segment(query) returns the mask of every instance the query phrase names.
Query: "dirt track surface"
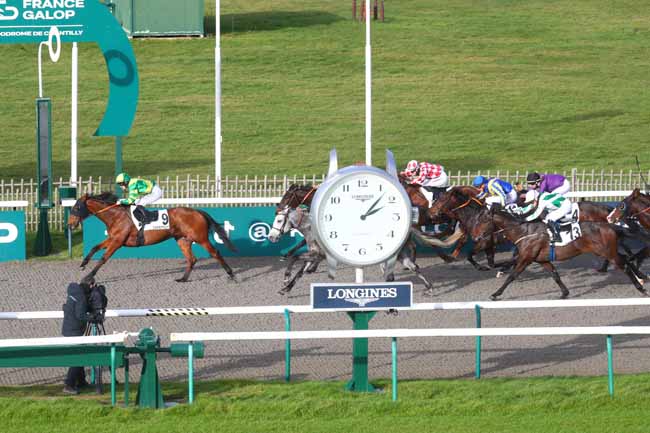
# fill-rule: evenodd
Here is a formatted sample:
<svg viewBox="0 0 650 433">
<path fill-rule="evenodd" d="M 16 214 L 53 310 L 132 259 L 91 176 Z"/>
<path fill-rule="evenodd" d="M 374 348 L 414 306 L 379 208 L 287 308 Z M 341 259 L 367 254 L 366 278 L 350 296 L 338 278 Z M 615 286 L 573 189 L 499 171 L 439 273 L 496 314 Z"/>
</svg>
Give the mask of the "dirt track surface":
<svg viewBox="0 0 650 433">
<path fill-rule="evenodd" d="M 200 260 L 188 284 L 175 283 L 174 279 L 182 276 L 183 264 L 177 260 L 112 260 L 100 272 L 97 279 L 108 287 L 109 309 L 139 308 L 286 305 L 304 305 L 309 303 L 309 282 L 328 282 L 323 264 L 317 273 L 305 276 L 288 296 L 278 295 L 285 264 L 274 257 L 259 258 L 232 258 L 228 260 L 238 276 L 239 283 L 231 282 L 212 260 Z M 492 337 L 483 339 L 482 377 L 515 377 L 549 375 L 605 375 L 607 370 L 605 337 L 568 336 L 564 337 Z M 28 311 L 59 310 L 64 302 L 67 282 L 78 281 L 83 275 L 76 261 L 64 262 L 0 263 L 0 311 Z M 284 341 L 265 342 L 223 342 L 206 344 L 206 358 L 195 361 L 198 379 L 238 378 L 279 379 L 284 375 Z M 475 342 L 473 337 L 403 339 L 399 340 L 399 378 L 469 378 L 474 376 Z M 483 311 L 483 327 L 549 326 L 649 325 L 650 313 L 647 307 L 583 308 Z M 443 264 L 440 259 L 425 257 L 418 262 L 435 286 L 435 296 L 423 296 L 423 285 L 407 271 L 397 271 L 397 279 L 414 281 L 414 302 L 485 301 L 504 279 L 495 279 L 495 272 L 477 272 L 466 262 Z M 284 329 L 283 315 L 141 318 L 109 318 L 106 322 L 107 332 L 128 330 L 135 332 L 150 325 L 166 345 L 170 332 L 211 331 L 267 331 Z M 292 372 L 295 379 L 348 380 L 351 370 L 351 341 L 347 340 L 293 341 Z M 620 270 L 600 274 L 593 271 L 597 261 L 590 255 L 557 265 L 573 299 L 637 297 L 638 293 Z M 394 317 L 381 312 L 369 323 L 372 328 L 474 327 L 475 321 L 473 310 L 403 312 Z M 642 336 L 614 337 L 614 366 L 616 373 L 650 372 L 649 338 Z M 533 265 L 504 293 L 503 300 L 545 300 L 559 298 L 559 289 L 541 267 Z M 0 321 L 0 338 L 11 338 L 56 336 L 60 334 L 60 319 Z M 48 383 L 63 382 L 64 369 L 0 369 L 0 385 Z M 345 313 L 317 313 L 292 315 L 292 330 L 351 329 L 351 322 Z M 370 378 L 390 378 L 390 339 L 374 339 L 370 341 Z M 158 367 L 162 380 L 186 380 L 186 359 L 170 359 L 161 354 Z M 340 269 L 337 282 L 354 281 L 354 269 Z M 379 269 L 366 271 L 367 281 L 380 281 Z M 134 362 L 130 380 L 137 380 L 138 363 Z"/>
</svg>

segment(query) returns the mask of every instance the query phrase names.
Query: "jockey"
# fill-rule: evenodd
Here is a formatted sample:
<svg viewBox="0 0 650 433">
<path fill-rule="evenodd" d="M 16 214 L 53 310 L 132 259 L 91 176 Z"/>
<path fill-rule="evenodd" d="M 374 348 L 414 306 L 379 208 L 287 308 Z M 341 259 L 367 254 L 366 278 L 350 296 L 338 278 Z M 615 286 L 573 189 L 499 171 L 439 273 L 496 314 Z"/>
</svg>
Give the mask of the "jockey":
<svg viewBox="0 0 650 433">
<path fill-rule="evenodd" d="M 492 178 L 488 179 L 479 175 L 474 178 L 472 185 L 481 191 L 477 197 L 479 199 L 485 198 L 485 203 L 489 210 L 494 203 L 498 203 L 503 207 L 509 204 L 517 202 L 517 192 L 510 183 L 497 178 Z"/>
<path fill-rule="evenodd" d="M 448 175 L 444 172 L 444 167 L 438 164 L 433 164 L 426 162 L 422 162 L 418 163 L 415 159 L 408 162 L 405 170 L 400 173 L 409 179 L 409 183 L 420 187 L 433 194 L 433 202 L 446 190 L 449 185 Z"/>
<path fill-rule="evenodd" d="M 525 216 L 526 221 L 533 221 L 539 218 L 544 211 L 548 212 L 542 220 L 547 225 L 553 236 L 551 242 L 561 242 L 561 237 L 559 231 L 559 223 L 558 221 L 570 214 L 572 210 L 572 205 L 570 200 L 557 193 L 544 192 L 540 194 L 535 190 L 529 190 L 526 196 L 526 200 L 527 206 L 518 209 L 517 212 Z"/>
<path fill-rule="evenodd" d="M 570 191 L 571 186 L 568 180 L 564 176 L 557 174 L 540 174 L 536 172 L 528 173 L 527 179 L 528 189 L 536 189 L 539 194 L 546 192 L 555 193 L 563 195 Z"/>
<path fill-rule="evenodd" d="M 153 181 L 137 178 L 132 178 L 126 173 L 119 173 L 114 182 L 121 187 L 124 192 L 128 191 L 128 197 L 119 200 L 119 204 L 124 205 L 135 205 L 136 207 L 132 214 L 141 222 L 138 234 L 138 245 L 141 245 L 144 238 L 144 226 L 148 222 L 144 207 L 157 201 L 162 197 L 162 189 Z"/>
</svg>

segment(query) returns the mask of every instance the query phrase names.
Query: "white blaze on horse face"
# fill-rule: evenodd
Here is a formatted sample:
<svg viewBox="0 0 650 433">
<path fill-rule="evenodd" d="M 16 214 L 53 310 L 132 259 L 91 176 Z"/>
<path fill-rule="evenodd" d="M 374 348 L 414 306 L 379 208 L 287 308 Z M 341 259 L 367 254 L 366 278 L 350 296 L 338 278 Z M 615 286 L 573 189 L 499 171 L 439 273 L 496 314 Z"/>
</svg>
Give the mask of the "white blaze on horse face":
<svg viewBox="0 0 650 433">
<path fill-rule="evenodd" d="M 269 233 L 268 239 L 273 243 L 278 242 L 279 238 L 286 232 L 285 228 L 289 225 L 285 223 L 288 221 L 286 210 L 278 214 L 277 214 L 274 220 L 273 225 Z"/>
</svg>

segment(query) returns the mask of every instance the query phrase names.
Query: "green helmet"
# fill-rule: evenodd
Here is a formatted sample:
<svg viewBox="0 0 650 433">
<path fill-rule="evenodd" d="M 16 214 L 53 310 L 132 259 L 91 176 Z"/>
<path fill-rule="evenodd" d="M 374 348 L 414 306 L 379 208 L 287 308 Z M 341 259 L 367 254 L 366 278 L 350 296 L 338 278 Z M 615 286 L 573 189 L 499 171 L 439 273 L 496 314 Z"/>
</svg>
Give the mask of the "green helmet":
<svg viewBox="0 0 650 433">
<path fill-rule="evenodd" d="M 115 181 L 116 184 L 128 184 L 131 178 L 130 177 L 127 173 L 121 173 L 117 175 Z"/>
</svg>

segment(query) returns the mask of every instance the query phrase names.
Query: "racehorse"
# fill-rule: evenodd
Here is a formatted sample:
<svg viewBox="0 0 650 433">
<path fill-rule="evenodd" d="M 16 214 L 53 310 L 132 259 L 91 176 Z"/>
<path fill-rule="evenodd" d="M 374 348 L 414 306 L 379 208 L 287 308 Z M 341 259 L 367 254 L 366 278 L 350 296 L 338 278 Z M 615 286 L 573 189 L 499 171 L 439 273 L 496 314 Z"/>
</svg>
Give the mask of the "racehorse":
<svg viewBox="0 0 650 433">
<path fill-rule="evenodd" d="M 632 193 L 618 204 L 607 216 L 607 221 L 613 223 L 617 223 L 621 221 L 627 223 L 630 229 L 638 233 L 639 237 L 647 242 L 650 238 L 650 200 L 650 195 L 642 193 L 637 187 Z M 650 247 L 646 246 L 632 257 L 637 260 L 637 266 L 640 267 L 644 259 L 650 256 Z"/>
<path fill-rule="evenodd" d="M 171 238 L 175 239 L 185 258 L 187 263 L 184 275 L 175 281 L 186 282 L 197 260 L 192 251 L 192 244 L 197 243 L 209 252 L 212 257 L 220 263 L 231 279 L 235 278 L 232 270 L 218 251 L 214 248 L 209 239 L 210 231 L 214 231 L 231 251 L 236 252 L 236 248 L 229 239 L 224 229 L 206 212 L 185 207 L 168 208 L 169 222 L 169 229 L 161 230 L 148 230 L 144 232 L 144 245 L 156 244 Z M 100 261 L 85 278 L 93 277 L 98 271 L 118 249 L 124 246 L 129 247 L 137 247 L 137 229 L 131 219 L 129 207 L 119 205 L 117 197 L 109 192 L 98 195 L 93 196 L 86 194 L 78 199 L 71 210 L 68 225 L 71 230 L 77 227 L 83 220 L 92 215 L 100 219 L 107 227 L 108 238 L 102 242 L 94 246 L 89 253 L 83 260 L 80 267 L 84 269 L 94 254 L 101 249 L 106 249 Z"/>
<path fill-rule="evenodd" d="M 470 186 L 458 186 L 452 188 L 441 195 L 428 212 L 431 218 L 437 218 L 444 215 L 451 219 L 459 221 L 463 227 L 465 235 L 459 244 L 467 242 L 468 234 L 473 226 L 477 223 L 477 219 L 479 212 L 483 207 L 483 203 L 477 198 L 478 190 Z M 504 263 L 497 266 L 494 261 L 496 240 L 493 236 L 486 237 L 480 242 L 476 242 L 472 251 L 468 254 L 467 259 L 477 270 L 484 271 L 497 267 L 508 268 L 513 263 Z M 486 267 L 476 262 L 474 255 L 481 251 L 485 252 L 489 267 Z"/>
<path fill-rule="evenodd" d="M 486 236 L 492 236 L 495 227 L 503 231 L 504 235 L 517 246 L 519 251 L 514 269 L 500 288 L 490 296 L 490 300 L 495 300 L 502 295 L 507 286 L 529 265 L 533 262 L 537 262 L 545 269 L 551 273 L 554 280 L 561 289 L 561 298 L 565 299 L 569 295 L 569 291 L 561 280 L 552 260 L 561 261 L 586 253 L 592 253 L 596 255 L 613 261 L 629 278 L 637 290 L 643 294 L 648 294 L 643 287 L 643 280 L 638 277 L 639 271 L 628 258 L 618 253 L 619 236 L 623 236 L 621 229 L 608 223 L 586 222 L 579 223 L 583 235 L 565 246 L 556 246 L 551 253 L 550 239 L 545 224 L 541 222 L 523 222 L 508 213 L 494 207 L 491 211 L 486 208 L 481 210 L 476 224 L 472 230 L 472 237 L 479 240 Z"/>
</svg>

